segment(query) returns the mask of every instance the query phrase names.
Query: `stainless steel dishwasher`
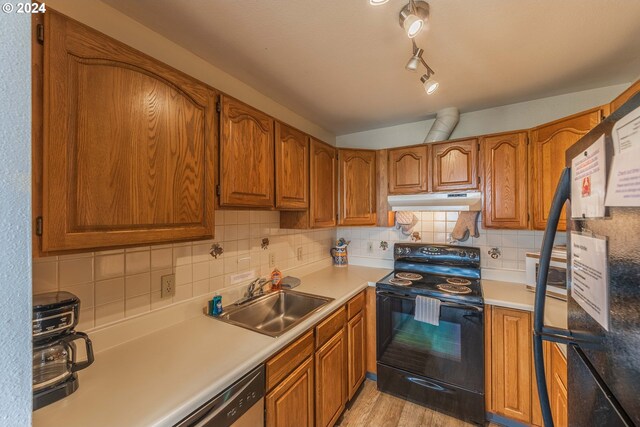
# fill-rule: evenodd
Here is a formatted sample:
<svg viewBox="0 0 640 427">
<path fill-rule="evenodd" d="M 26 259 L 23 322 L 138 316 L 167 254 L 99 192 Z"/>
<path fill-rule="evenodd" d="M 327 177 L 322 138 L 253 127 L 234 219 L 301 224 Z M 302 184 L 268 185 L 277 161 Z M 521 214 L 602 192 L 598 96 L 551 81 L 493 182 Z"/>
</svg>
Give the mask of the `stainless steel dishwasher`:
<svg viewBox="0 0 640 427">
<path fill-rule="evenodd" d="M 264 426 L 265 367 L 261 365 L 199 408 L 190 415 L 177 424 L 177 427 L 258 427 Z"/>
</svg>

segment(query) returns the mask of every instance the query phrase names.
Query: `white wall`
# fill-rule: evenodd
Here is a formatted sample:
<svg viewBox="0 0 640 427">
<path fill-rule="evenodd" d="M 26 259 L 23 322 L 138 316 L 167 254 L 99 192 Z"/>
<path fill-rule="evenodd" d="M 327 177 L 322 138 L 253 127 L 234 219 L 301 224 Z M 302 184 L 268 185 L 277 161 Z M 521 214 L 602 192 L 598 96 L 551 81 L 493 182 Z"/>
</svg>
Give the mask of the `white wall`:
<svg viewBox="0 0 640 427">
<path fill-rule="evenodd" d="M 622 84 L 519 103 L 461 114 L 460 120 L 451 137 L 452 139 L 499 132 L 529 128 L 573 114 L 609 102 L 630 85 Z M 376 149 L 423 143 L 428 131 L 433 123 L 434 119 L 421 121 L 338 136 L 336 142 L 339 147 L 370 148 Z"/>
<path fill-rule="evenodd" d="M 3 354 L 0 360 L 0 426 L 23 426 L 31 424 L 31 384 L 32 362 L 31 339 L 31 249 L 30 231 L 31 187 L 31 124 L 30 88 L 31 84 L 30 57 L 30 15 L 4 14 L 0 15 L 0 76 L 0 151 L 3 155 L 0 170 L 0 238 L 2 242 L 2 255 L 0 259 L 0 281 L 2 288 L 2 297 L 0 301 L 0 315 L 2 319 L 2 332 L 0 336 L 0 344 Z"/>
<path fill-rule="evenodd" d="M 91 27 L 147 54 L 208 84 L 261 110 L 330 144 L 335 144 L 335 135 L 320 126 L 277 103 L 260 92 L 214 66 L 189 51 L 109 6 L 96 0 L 47 0 L 45 5 Z"/>
</svg>

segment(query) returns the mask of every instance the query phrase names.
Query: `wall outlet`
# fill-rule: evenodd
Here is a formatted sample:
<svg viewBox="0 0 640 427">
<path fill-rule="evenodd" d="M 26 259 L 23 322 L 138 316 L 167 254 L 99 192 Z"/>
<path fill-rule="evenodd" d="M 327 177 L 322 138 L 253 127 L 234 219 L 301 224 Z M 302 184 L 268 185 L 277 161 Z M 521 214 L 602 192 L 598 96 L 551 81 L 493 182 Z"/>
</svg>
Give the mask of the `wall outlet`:
<svg viewBox="0 0 640 427">
<path fill-rule="evenodd" d="M 167 275 L 161 276 L 161 299 L 172 297 L 175 295 L 175 274 L 171 274 Z"/>
<path fill-rule="evenodd" d="M 373 242 L 369 242 L 371 241 L 367 242 L 367 252 L 369 253 L 373 253 Z"/>
<path fill-rule="evenodd" d="M 298 247 L 297 250 L 297 259 L 298 261 L 302 261 L 303 259 L 303 249 L 302 247 Z"/>
<path fill-rule="evenodd" d="M 276 257 L 275 253 L 271 252 L 269 255 L 269 266 L 270 268 L 274 268 L 276 265 Z"/>
</svg>

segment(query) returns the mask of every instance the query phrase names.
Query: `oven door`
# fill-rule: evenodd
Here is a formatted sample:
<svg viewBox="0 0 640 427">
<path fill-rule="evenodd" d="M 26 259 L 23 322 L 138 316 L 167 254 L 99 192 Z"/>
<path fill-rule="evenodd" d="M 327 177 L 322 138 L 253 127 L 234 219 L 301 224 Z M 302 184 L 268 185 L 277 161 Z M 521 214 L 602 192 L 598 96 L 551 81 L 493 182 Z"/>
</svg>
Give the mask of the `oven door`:
<svg viewBox="0 0 640 427">
<path fill-rule="evenodd" d="M 415 320 L 415 295 L 406 294 L 377 290 L 377 357 L 378 363 L 461 387 L 471 391 L 484 392 L 484 346 L 483 307 L 447 301 L 441 301 L 439 326 Z"/>
</svg>

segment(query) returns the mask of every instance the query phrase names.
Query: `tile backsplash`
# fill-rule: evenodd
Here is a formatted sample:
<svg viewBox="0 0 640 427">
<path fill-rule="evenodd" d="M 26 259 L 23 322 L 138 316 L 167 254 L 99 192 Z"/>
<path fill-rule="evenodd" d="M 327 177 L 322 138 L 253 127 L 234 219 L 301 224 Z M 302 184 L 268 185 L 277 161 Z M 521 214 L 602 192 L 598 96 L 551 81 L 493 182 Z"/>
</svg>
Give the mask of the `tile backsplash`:
<svg viewBox="0 0 640 427">
<path fill-rule="evenodd" d="M 65 290 L 73 293 L 81 299 L 80 324 L 77 329 L 85 331 L 140 314 L 145 313 L 209 293 L 219 291 L 232 286 L 232 276 L 245 272 L 254 271 L 256 275 L 264 276 L 270 273 L 269 256 L 275 256 L 275 264 L 280 270 L 306 265 L 329 257 L 329 249 L 334 243 L 336 229 L 308 230 L 288 230 L 279 228 L 279 211 L 250 211 L 218 210 L 216 214 L 215 240 L 186 242 L 40 258 L 35 258 L 33 266 L 33 292 L 38 293 L 57 290 Z M 160 276 L 175 273 L 176 283 L 175 297 L 160 299 Z M 212 258 L 209 251 L 213 242 L 220 243 L 225 251 L 216 259 Z M 267 249 L 261 249 L 262 238 L 268 238 L 270 243 Z"/>
<path fill-rule="evenodd" d="M 479 247 L 481 251 L 481 264 L 483 268 L 524 271 L 525 267 L 525 253 L 538 250 L 541 246 L 544 232 L 529 230 L 486 230 L 481 228 L 481 218 L 478 219 L 479 237 L 475 238 L 470 237 L 466 242 L 450 242 L 449 237 L 456 223 L 458 216 L 458 212 L 414 212 L 417 222 L 411 231 L 420 233 L 420 243 L 440 243 Z M 393 260 L 393 244 L 399 242 L 412 242 L 411 237 L 405 235 L 399 230 L 394 227 L 341 227 L 336 230 L 337 236 L 351 241 L 348 248 L 349 256 L 376 259 Z M 495 260 L 487 252 L 494 247 L 500 249 L 501 255 Z M 559 233 L 555 244 L 562 244 L 566 243 L 564 234 Z M 381 247 L 381 241 L 387 242 L 388 246 L 386 250 Z"/>
</svg>

